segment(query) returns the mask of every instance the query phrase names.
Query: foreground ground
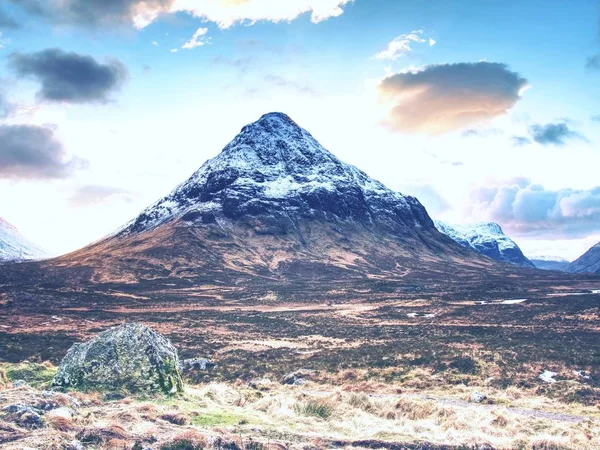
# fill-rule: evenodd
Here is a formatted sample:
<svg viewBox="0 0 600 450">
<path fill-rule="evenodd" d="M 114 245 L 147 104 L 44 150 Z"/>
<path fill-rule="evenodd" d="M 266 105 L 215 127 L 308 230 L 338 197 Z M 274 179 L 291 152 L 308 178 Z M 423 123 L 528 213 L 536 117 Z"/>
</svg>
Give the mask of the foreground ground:
<svg viewBox="0 0 600 450">
<path fill-rule="evenodd" d="M 106 447 L 106 435 L 90 447 L 129 448 L 154 426 L 158 444 L 142 443 L 156 449 L 189 427 L 237 439 L 238 447 L 277 443 L 311 448 L 356 446 L 399 449 L 398 443 L 412 444 L 408 448 L 438 448 L 487 443 L 496 448 L 575 449 L 600 448 L 598 425 L 600 388 L 600 281 L 593 277 L 563 281 L 554 277 L 535 282 L 481 283 L 475 288 L 458 280 L 453 286 L 437 286 L 434 278 L 425 285 L 373 280 L 323 285 L 281 285 L 265 280 L 251 288 L 244 284 L 212 285 L 187 282 L 72 288 L 41 284 L 33 288 L 6 288 L 0 295 L 0 362 L 13 365 L 49 361 L 56 366 L 73 343 L 86 340 L 106 328 L 126 322 L 142 322 L 171 339 L 183 358 L 208 357 L 217 364 L 210 371 L 190 374 L 186 396 L 175 399 L 151 399 L 157 409 L 151 419 L 144 419 L 144 399 L 124 399 L 84 405 L 63 437 L 71 440 L 90 427 L 108 427 L 112 422 L 126 429 L 114 438 L 125 441 L 124 447 Z M 289 387 L 278 384 L 284 374 L 300 369 L 315 370 L 312 385 Z M 463 404 L 476 389 L 487 394 L 492 406 Z M 179 411 L 189 425 L 174 425 L 159 417 Z M 3 403 L 17 402 L 23 388 L 0 394 Z M 249 389 L 249 382 L 266 378 L 275 382 Z M 38 439 L 53 428 L 45 427 L 25 439 Z M 554 373 L 548 382 L 539 377 L 548 371 Z M 1 445 L 23 446 L 26 441 Z M 52 448 L 32 443 L 31 448 Z"/>
<path fill-rule="evenodd" d="M 337 374 L 338 380 L 332 383 L 328 374 L 320 372 L 304 372 L 304 384 L 291 386 L 266 378 L 248 382 L 222 383 L 212 382 L 188 386 L 185 393 L 177 396 L 137 397 L 119 393 L 55 393 L 44 390 L 56 368 L 47 364 L 4 364 L 0 370 L 6 374 L 0 394 L 0 447 L 8 449 L 36 448 L 41 449 L 137 449 L 148 448 L 164 450 L 204 448 L 262 450 L 343 448 L 430 449 L 597 449 L 600 444 L 600 411 L 597 406 L 549 398 L 531 389 L 517 388 L 499 389 L 483 384 L 444 386 L 440 379 L 417 370 L 405 382 L 385 383 L 358 381 L 366 373 L 350 370 Z M 26 414 L 14 413 L 15 406 L 37 408 L 42 420 L 38 423 Z M 474 390 L 485 392 L 489 398 L 482 403 L 466 402 Z M 16 388 L 9 379 L 23 377 L 29 382 Z"/>
</svg>

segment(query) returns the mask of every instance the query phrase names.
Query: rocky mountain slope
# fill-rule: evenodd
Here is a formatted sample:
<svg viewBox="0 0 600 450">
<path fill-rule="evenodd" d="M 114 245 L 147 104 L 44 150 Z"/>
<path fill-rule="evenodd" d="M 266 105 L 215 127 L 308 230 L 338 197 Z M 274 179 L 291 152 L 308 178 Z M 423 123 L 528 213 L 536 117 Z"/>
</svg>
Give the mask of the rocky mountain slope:
<svg viewBox="0 0 600 450">
<path fill-rule="evenodd" d="M 461 245 L 474 250 L 495 260 L 508 263 L 523 267 L 534 268 L 534 264 L 526 258 L 516 243 L 506 236 L 499 225 L 495 223 L 478 223 L 467 225 L 453 225 L 440 221 L 436 221 L 435 224 L 438 230 L 448 236 Z"/>
<path fill-rule="evenodd" d="M 464 273 L 493 267 L 493 263 L 439 233 L 424 207 L 416 198 L 394 192 L 356 168 L 339 160 L 285 114 L 270 113 L 244 128 L 220 154 L 207 162 L 186 181 L 108 238 L 50 263 L 47 267 L 51 269 L 76 268 L 77 277 L 84 277 L 95 283 L 167 279 L 194 279 L 196 283 L 214 283 L 218 280 L 229 285 L 244 282 L 249 277 L 261 277 L 273 280 L 291 280 L 369 278 L 409 277 L 416 273 L 420 276 L 431 277 L 460 270 Z"/>
<path fill-rule="evenodd" d="M 34 259 L 41 259 L 48 256 L 43 250 L 23 237 L 15 227 L 0 217 L 0 262 L 13 261 L 20 261 Z"/>
<path fill-rule="evenodd" d="M 566 271 L 566 267 L 571 263 L 567 259 L 555 256 L 541 256 L 529 257 L 528 259 L 534 264 L 536 268 L 544 270 Z"/>
<path fill-rule="evenodd" d="M 571 273 L 596 273 L 600 274 L 600 242 L 590 248 L 586 253 L 568 265 L 566 266 L 565 270 Z"/>
</svg>

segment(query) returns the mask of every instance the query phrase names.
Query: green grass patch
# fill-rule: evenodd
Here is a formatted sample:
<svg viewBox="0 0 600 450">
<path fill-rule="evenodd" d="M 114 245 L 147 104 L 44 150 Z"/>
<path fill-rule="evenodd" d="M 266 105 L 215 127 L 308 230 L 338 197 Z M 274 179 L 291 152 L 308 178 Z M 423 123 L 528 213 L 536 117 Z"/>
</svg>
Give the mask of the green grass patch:
<svg viewBox="0 0 600 450">
<path fill-rule="evenodd" d="M 193 425 L 207 427 L 222 426 L 237 425 L 245 422 L 248 420 L 246 418 L 240 415 L 235 414 L 226 412 L 203 412 L 196 417 L 192 418 L 191 422 Z"/>
<path fill-rule="evenodd" d="M 23 380 L 32 386 L 37 388 L 49 386 L 51 383 L 58 369 L 48 363 L 21 363 L 19 364 L 8 364 L 1 367 L 5 372 L 8 379 L 12 382 L 19 380 Z"/>
</svg>

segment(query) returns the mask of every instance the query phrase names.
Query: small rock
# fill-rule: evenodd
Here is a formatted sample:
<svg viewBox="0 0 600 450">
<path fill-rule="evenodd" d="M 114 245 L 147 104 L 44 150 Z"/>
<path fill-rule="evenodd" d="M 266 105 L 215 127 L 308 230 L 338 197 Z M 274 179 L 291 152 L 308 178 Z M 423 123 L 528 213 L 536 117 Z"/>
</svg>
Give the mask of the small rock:
<svg viewBox="0 0 600 450">
<path fill-rule="evenodd" d="M 75 411 L 70 408 L 66 407 L 59 407 L 48 412 L 46 416 L 53 417 L 60 417 L 66 419 L 71 419 L 76 413 Z"/>
<path fill-rule="evenodd" d="M 306 378 L 310 378 L 316 372 L 313 370 L 301 369 L 294 372 L 289 373 L 285 375 L 282 380 L 283 384 L 292 385 L 304 385 Z"/>
<path fill-rule="evenodd" d="M 207 370 L 212 368 L 215 364 L 208 359 L 204 358 L 194 358 L 190 359 L 183 360 L 180 364 L 180 369 L 183 371 L 196 371 L 203 370 L 201 371 Z"/>
<path fill-rule="evenodd" d="M 26 387 L 27 383 L 25 380 L 18 379 L 20 380 L 16 380 L 12 383 L 14 388 Z"/>
<path fill-rule="evenodd" d="M 7 406 L 3 408 L 3 411 L 7 412 L 9 414 L 16 414 L 18 415 L 31 412 L 38 414 L 42 414 L 42 411 L 39 409 L 28 405 L 18 404 L 13 404 Z"/>
<path fill-rule="evenodd" d="M 43 412 L 37 408 L 21 404 L 14 404 L 4 407 L 3 409 L 8 415 L 6 419 L 22 427 L 30 429 L 38 429 L 44 427 L 45 424 L 41 416 Z"/>
<path fill-rule="evenodd" d="M 481 403 L 487 399 L 487 397 L 485 394 L 478 392 L 474 391 L 476 392 L 472 392 L 470 397 L 470 401 L 476 403 Z"/>
<path fill-rule="evenodd" d="M 251 389 L 262 390 L 268 390 L 272 384 L 271 380 L 267 378 L 262 378 L 264 379 L 255 380 L 251 380 L 248 384 L 248 385 Z"/>
</svg>

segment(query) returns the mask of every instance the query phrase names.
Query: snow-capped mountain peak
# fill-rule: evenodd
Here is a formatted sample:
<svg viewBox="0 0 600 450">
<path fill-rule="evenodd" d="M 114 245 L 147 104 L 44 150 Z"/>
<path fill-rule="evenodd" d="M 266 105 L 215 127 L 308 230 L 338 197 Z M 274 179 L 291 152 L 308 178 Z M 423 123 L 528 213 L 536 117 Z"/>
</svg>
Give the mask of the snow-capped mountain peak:
<svg viewBox="0 0 600 450">
<path fill-rule="evenodd" d="M 406 225 L 433 228 L 433 223 L 422 206 L 416 199 L 390 190 L 355 167 L 341 161 L 317 142 L 310 133 L 297 125 L 293 120 L 283 113 L 269 113 L 247 126 L 214 158 L 208 161 L 185 182 L 177 187 L 172 193 L 145 210 L 140 216 L 122 229 L 121 234 L 145 231 L 175 219 L 208 223 L 215 221 L 219 218 L 236 219 L 269 215 L 269 228 L 288 228 L 298 216 L 308 217 L 320 214 L 342 220 L 352 218 L 369 224 L 375 220 L 386 222 L 391 226 L 401 228 Z"/>
<path fill-rule="evenodd" d="M 533 263 L 526 258 L 516 243 L 506 236 L 499 224 L 492 222 L 481 222 L 465 225 L 453 225 L 440 221 L 435 221 L 435 225 L 437 229 L 465 247 L 469 247 L 493 259 L 525 267 L 534 267 Z"/>
<path fill-rule="evenodd" d="M 20 234 L 17 228 L 0 217 L 0 261 L 19 261 L 33 259 L 42 259 L 48 256 L 46 252 L 34 244 L 30 242 Z"/>
</svg>

